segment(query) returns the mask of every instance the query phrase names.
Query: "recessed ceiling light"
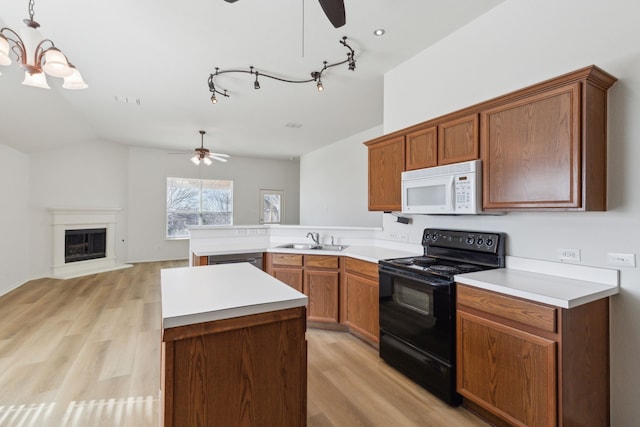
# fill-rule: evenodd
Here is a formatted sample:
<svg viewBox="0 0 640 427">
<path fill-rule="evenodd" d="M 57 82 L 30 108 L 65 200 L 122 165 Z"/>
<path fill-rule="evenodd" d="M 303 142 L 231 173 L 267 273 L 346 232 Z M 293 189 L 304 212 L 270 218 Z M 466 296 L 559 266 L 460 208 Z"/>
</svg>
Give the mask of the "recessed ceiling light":
<svg viewBox="0 0 640 427">
<path fill-rule="evenodd" d="M 373 34 L 376 36 L 380 36 L 384 35 L 386 31 L 384 29 L 380 28 L 375 30 L 374 30 Z"/>
<path fill-rule="evenodd" d="M 297 128 L 301 128 L 303 125 L 299 123 L 290 122 L 290 123 L 285 124 L 285 127 L 297 129 Z"/>
</svg>

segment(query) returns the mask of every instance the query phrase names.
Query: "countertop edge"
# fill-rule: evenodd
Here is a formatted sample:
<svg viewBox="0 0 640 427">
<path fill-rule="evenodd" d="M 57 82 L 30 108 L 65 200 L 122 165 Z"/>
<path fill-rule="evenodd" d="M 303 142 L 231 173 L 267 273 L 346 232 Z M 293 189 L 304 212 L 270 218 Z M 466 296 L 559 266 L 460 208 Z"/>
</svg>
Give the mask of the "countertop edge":
<svg viewBox="0 0 640 427">
<path fill-rule="evenodd" d="M 308 303 L 308 297 L 293 299 L 249 306 L 237 307 L 228 309 L 197 313 L 181 316 L 163 317 L 162 322 L 162 330 L 165 331 L 172 328 L 191 325 L 195 324 L 228 319 L 288 309 L 306 306 Z"/>
<path fill-rule="evenodd" d="M 536 272 L 514 268 L 502 268 L 458 275 L 455 276 L 455 282 L 476 287 L 487 290 L 567 309 L 575 307 L 618 294 L 620 289 L 619 284 L 603 283 L 585 280 L 578 278 L 548 274 L 549 270 L 542 269 L 543 272 Z M 564 284 L 566 292 L 559 292 L 557 296 L 540 288 L 535 283 L 556 281 L 560 289 Z M 592 267 L 586 267 L 586 271 L 591 272 L 598 268 Z"/>
</svg>

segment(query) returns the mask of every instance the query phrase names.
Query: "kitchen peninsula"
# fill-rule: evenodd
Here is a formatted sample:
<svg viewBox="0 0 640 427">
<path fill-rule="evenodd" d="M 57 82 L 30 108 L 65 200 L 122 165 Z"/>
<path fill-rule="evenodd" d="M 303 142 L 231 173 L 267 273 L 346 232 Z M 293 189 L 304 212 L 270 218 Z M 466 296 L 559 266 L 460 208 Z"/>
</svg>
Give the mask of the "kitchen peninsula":
<svg viewBox="0 0 640 427">
<path fill-rule="evenodd" d="M 239 263 L 189 268 L 164 269 L 161 273 L 162 313 L 162 414 L 165 426 L 208 425 L 259 425 L 306 426 L 306 296 L 247 263 Z"/>
</svg>

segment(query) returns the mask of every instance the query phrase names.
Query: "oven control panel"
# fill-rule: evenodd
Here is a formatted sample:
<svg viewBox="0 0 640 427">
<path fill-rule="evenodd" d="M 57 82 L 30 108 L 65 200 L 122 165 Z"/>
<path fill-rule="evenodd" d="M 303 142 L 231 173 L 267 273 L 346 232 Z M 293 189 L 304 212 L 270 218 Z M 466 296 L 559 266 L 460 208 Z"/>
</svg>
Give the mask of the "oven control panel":
<svg viewBox="0 0 640 427">
<path fill-rule="evenodd" d="M 502 247 L 504 237 L 504 233 L 476 232 L 455 230 L 425 229 L 423 233 L 422 245 L 425 247 L 437 247 L 477 251 L 492 253 L 498 252 Z"/>
</svg>

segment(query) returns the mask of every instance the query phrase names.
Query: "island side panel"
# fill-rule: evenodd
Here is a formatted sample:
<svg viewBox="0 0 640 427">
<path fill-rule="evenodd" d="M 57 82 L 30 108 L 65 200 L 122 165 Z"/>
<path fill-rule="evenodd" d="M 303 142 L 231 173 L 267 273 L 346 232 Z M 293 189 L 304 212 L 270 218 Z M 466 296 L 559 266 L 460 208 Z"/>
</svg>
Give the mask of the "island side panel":
<svg viewBox="0 0 640 427">
<path fill-rule="evenodd" d="M 306 379 L 307 371 L 306 316 L 304 307 L 193 325 L 196 335 L 183 328 L 178 334 L 166 329 L 164 339 L 173 338 L 170 342 L 173 352 L 172 392 L 165 391 L 164 397 L 172 397 L 171 401 L 165 400 L 165 426 L 218 426 L 240 425 L 259 426 L 272 425 L 296 427 L 306 425 Z M 164 374 L 171 372 L 171 368 L 164 366 Z"/>
</svg>

